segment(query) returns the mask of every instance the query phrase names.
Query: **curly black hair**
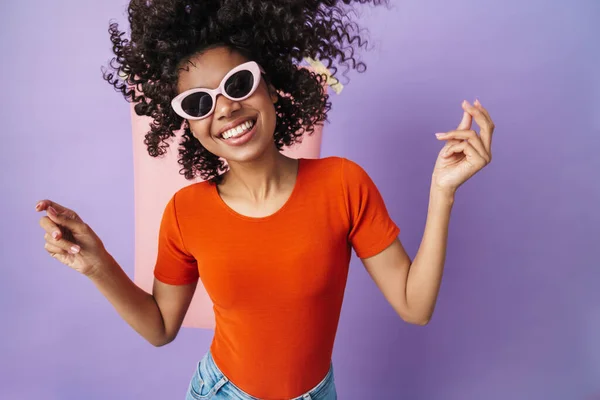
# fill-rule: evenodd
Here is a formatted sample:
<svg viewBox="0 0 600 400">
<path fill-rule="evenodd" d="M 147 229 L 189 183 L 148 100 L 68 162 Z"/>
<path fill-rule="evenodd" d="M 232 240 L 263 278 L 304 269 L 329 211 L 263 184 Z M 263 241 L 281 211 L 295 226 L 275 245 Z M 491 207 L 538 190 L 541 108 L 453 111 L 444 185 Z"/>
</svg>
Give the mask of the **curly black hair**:
<svg viewBox="0 0 600 400">
<path fill-rule="evenodd" d="M 152 123 L 144 141 L 151 157 L 163 156 L 170 144 L 166 140 L 174 136 L 182 127 L 184 131 L 179 150 L 180 173 L 190 180 L 200 175 L 202 179 L 218 183 L 227 167 L 224 161 L 204 148 L 193 135 L 186 121 L 171 110 L 170 101 L 176 95 L 178 69 L 195 54 L 212 47 L 225 46 L 260 64 L 265 71 L 268 82 L 277 91 L 275 143 L 279 150 L 300 141 L 304 133 L 314 133 L 314 126 L 326 120 L 331 104 L 322 84 L 326 77 L 298 66 L 304 58 L 318 59 L 328 67 L 336 79 L 338 69 L 334 63 L 363 73 L 367 66 L 355 57 L 356 48 L 367 47 L 367 41 L 360 35 L 364 32 L 348 16 L 353 13 L 352 3 L 387 4 L 387 0 L 275 0 L 271 1 L 251 0 L 131 0 L 128 9 L 128 21 L 130 25 L 130 40 L 115 22 L 110 23 L 109 31 L 115 56 L 109 63 L 109 69 L 103 69 L 103 77 L 130 102 L 134 102 L 136 115 L 152 117 Z"/>
</svg>

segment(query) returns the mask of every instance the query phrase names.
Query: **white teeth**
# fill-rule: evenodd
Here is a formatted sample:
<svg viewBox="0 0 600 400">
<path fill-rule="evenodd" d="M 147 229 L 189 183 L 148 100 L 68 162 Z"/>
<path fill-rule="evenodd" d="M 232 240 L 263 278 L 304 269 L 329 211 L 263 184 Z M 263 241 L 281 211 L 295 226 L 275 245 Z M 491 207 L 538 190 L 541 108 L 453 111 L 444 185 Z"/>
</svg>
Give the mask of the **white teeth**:
<svg viewBox="0 0 600 400">
<path fill-rule="evenodd" d="M 253 126 L 254 122 L 252 121 L 245 121 L 239 125 L 226 131 L 221 135 L 225 139 L 229 139 L 229 138 L 238 136 L 245 132 Z"/>
</svg>

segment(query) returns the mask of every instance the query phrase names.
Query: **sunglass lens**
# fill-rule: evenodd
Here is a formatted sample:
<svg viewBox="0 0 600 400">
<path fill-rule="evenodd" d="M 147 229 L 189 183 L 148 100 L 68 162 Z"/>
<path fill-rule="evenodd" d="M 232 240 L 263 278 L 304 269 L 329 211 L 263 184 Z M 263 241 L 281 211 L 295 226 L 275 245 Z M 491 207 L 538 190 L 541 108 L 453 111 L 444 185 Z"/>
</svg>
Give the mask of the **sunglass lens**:
<svg viewBox="0 0 600 400">
<path fill-rule="evenodd" d="M 196 117 L 200 117 L 205 115 L 209 113 L 212 107 L 212 98 L 208 93 L 204 92 L 197 92 L 189 95 L 184 98 L 181 103 L 181 106 L 184 112 L 191 116 Z"/>
<path fill-rule="evenodd" d="M 235 98 L 240 98 L 244 97 L 249 94 L 254 84 L 254 79 L 253 75 L 250 71 L 246 70 L 242 70 L 232 75 L 226 82 L 224 87 L 225 91 L 230 97 Z"/>
</svg>

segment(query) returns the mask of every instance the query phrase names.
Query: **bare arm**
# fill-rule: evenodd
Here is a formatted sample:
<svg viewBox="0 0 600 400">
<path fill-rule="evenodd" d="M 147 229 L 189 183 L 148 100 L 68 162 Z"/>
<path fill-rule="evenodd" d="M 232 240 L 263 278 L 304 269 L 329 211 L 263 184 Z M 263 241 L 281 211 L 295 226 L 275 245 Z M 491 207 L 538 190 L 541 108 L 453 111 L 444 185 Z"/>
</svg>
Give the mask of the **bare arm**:
<svg viewBox="0 0 600 400">
<path fill-rule="evenodd" d="M 89 226 L 73 211 L 49 200 L 43 200 L 36 205 L 36 212 L 47 211 L 47 215 L 40 219 L 40 225 L 45 231 L 45 250 L 54 258 L 89 278 L 128 324 L 150 343 L 156 346 L 162 346 L 172 341 L 176 337 L 195 291 L 197 283 L 182 285 L 168 285 L 155 280 L 152 294 L 147 293 L 135 284 L 106 250 L 101 240 Z"/>
<path fill-rule="evenodd" d="M 155 346 L 161 346 L 169 343 L 174 340 L 178 333 L 197 286 L 197 282 L 185 285 L 171 285 L 163 283 L 155 279 L 153 286 L 153 294 L 149 294 L 137 286 L 125 273 L 111 256 L 104 268 L 99 268 L 88 276 L 95 285 L 114 307 L 121 317 L 136 331 L 150 343 Z"/>
<path fill-rule="evenodd" d="M 462 106 L 465 112 L 457 130 L 437 135 L 438 139 L 448 142 L 439 153 L 433 173 L 425 231 L 415 259 L 412 263 L 398 240 L 381 253 L 363 261 L 367 270 L 387 299 L 401 317 L 408 322 L 424 325 L 428 323 L 433 313 L 440 287 L 446 255 L 449 222 L 456 191 L 458 187 L 491 162 L 491 142 L 495 126 L 487 110 L 477 100 L 473 106 L 464 100 Z M 480 136 L 471 127 L 473 118 L 480 127 Z"/>
<path fill-rule="evenodd" d="M 398 239 L 389 247 L 377 255 L 363 260 L 366 269 L 390 304 L 403 320 L 412 324 L 424 325 L 428 323 L 433 313 L 440 287 L 445 259 L 450 213 L 454 198 L 433 190 L 430 197 L 429 209 L 425 230 L 422 241 L 414 261 L 412 262 Z"/>
</svg>

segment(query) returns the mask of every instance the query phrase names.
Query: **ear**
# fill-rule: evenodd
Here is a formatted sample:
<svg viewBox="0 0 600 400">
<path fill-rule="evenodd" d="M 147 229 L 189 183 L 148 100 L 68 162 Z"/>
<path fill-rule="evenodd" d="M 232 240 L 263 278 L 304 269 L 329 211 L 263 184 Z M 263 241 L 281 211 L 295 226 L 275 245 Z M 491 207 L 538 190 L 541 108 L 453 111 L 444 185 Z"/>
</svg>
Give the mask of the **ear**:
<svg viewBox="0 0 600 400">
<path fill-rule="evenodd" d="M 190 132 L 195 139 L 198 140 L 198 138 L 195 133 L 192 129 L 190 124 L 188 120 L 186 118 L 184 121 L 183 128 L 185 129 L 189 129 Z"/>
</svg>

